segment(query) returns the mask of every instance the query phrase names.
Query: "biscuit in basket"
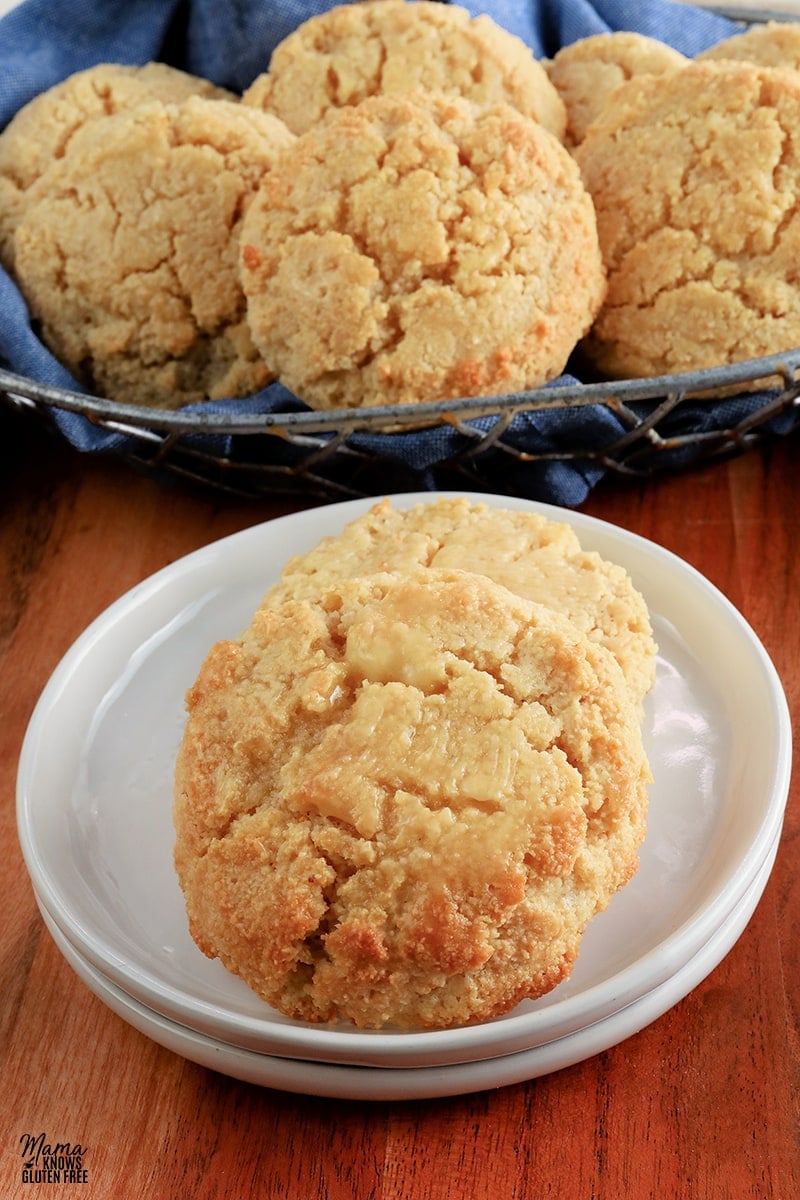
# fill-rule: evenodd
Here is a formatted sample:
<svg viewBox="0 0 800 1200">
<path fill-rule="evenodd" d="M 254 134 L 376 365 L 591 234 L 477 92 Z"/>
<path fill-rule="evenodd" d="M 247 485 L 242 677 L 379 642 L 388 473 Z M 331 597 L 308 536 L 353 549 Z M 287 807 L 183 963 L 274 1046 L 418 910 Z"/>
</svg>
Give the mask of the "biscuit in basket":
<svg viewBox="0 0 800 1200">
<path fill-rule="evenodd" d="M 152 62 L 141 66 L 103 63 L 75 73 L 34 98 L 19 111 L 0 135 L 0 262 L 9 270 L 13 262 L 13 232 L 24 210 L 29 191 L 54 160 L 61 158 L 70 140 L 88 121 L 129 110 L 145 102 L 156 100 L 166 103 L 179 103 L 195 94 L 210 99 L 233 98 L 231 94 L 200 78 L 163 63 Z"/>
<path fill-rule="evenodd" d="M 800 73 L 729 61 L 693 63 L 668 77 L 641 76 L 620 88 L 574 154 L 594 200 L 603 255 L 609 278 L 608 295 L 584 348 L 601 372 L 612 377 L 653 376 L 716 366 L 780 352 L 800 345 L 800 293 L 797 264 L 800 257 Z"/>
<path fill-rule="evenodd" d="M 493 394 L 536 386 L 559 374 L 601 303 L 605 285 L 592 206 L 571 155 L 550 133 L 506 104 L 482 109 L 459 97 L 411 93 L 378 96 L 336 111 L 327 121 L 300 137 L 268 177 L 247 212 L 242 232 L 241 275 L 253 339 L 274 374 L 312 408 L 359 407 Z"/>
<path fill-rule="evenodd" d="M 15 233 L 15 274 L 45 343 L 81 382 L 113 400 L 164 408 L 252 392 L 272 379 L 250 339 L 237 269 L 238 233 L 244 209 L 264 176 L 294 138 L 278 119 L 228 101 L 193 97 L 178 105 L 152 104 L 89 123 L 72 138 L 64 154 L 39 181 L 36 202 L 29 206 Z"/>
<path fill-rule="evenodd" d="M 287 562 L 280 582 L 266 595 L 267 604 L 308 597 L 338 580 L 379 571 L 410 572 L 426 567 L 468 570 L 483 574 L 516 594 L 561 612 L 586 636 L 610 650 L 618 660 L 635 702 L 640 703 L 654 682 L 656 649 L 646 603 L 625 569 L 582 547 L 572 527 L 534 512 L 491 507 L 462 498 L 442 497 L 407 509 L 396 509 L 387 498 L 347 525 L 340 534 L 323 539 L 317 546 Z"/>
<path fill-rule="evenodd" d="M 695 56 L 695 61 L 711 61 L 723 59 L 731 59 L 751 62 L 762 66 L 800 69 L 800 25 L 787 21 L 767 21 L 760 24 L 754 24 L 744 31 L 723 40 Z"/>
<path fill-rule="evenodd" d="M 270 1004 L 292 1018 L 313 1021 L 348 1020 L 361 1027 L 440 1028 L 490 1019 L 550 990 L 570 974 L 586 924 L 634 874 L 645 825 L 649 774 L 634 706 L 613 655 L 581 635 L 567 619 L 471 572 L 426 570 L 414 575 L 383 574 L 349 580 L 308 599 L 261 607 L 242 637 L 213 646 L 187 699 L 189 716 L 175 771 L 175 862 L 193 938 L 207 957 L 218 958 Z"/>
<path fill-rule="evenodd" d="M 366 0 L 362 3 L 339 5 L 304 22 L 274 49 L 268 68 L 244 93 L 243 102 L 274 112 L 297 134 L 304 133 L 333 109 L 358 103 L 371 95 L 421 90 L 463 95 L 481 105 L 506 102 L 542 124 L 559 139 L 564 135 L 565 107 L 542 66 L 523 42 L 483 14 L 473 18 L 460 6 L 423 0 Z"/>
<path fill-rule="evenodd" d="M 567 116 L 565 144 L 573 148 L 582 141 L 589 125 L 601 112 L 616 89 L 631 78 L 645 73 L 659 75 L 670 74 L 686 65 L 688 59 L 678 51 L 659 40 L 632 31 L 617 31 L 589 36 L 562 47 L 545 66 L 550 79 L 564 102 Z"/>
</svg>

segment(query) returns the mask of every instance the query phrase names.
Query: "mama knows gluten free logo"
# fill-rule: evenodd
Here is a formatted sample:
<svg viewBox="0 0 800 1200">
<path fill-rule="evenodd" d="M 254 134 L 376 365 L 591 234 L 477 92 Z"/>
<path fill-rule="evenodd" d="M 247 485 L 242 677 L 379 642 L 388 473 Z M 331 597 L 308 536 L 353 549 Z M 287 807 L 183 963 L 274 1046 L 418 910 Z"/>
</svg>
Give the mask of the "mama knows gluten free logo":
<svg viewBox="0 0 800 1200">
<path fill-rule="evenodd" d="M 50 1144 L 47 1140 L 45 1132 L 37 1134 L 23 1134 L 20 1138 L 22 1165 L 22 1182 L 38 1184 L 78 1184 L 88 1182 L 88 1171 L 82 1163 L 87 1150 L 78 1143 L 60 1142 Z"/>
</svg>

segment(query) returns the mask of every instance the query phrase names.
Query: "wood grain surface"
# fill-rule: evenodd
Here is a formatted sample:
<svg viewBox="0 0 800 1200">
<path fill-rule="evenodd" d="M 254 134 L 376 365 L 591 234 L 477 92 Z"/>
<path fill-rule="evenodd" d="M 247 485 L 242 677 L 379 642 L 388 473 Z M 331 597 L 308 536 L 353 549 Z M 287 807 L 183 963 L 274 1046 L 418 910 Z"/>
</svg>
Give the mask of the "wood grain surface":
<svg viewBox="0 0 800 1200">
<path fill-rule="evenodd" d="M 778 859 L 758 909 L 736 945 L 706 980 L 665 1015 L 620 1045 L 573 1067 L 533 1081 L 467 1096 L 415 1102 L 347 1102 L 305 1097 L 244 1084 L 187 1062 L 136 1032 L 94 997 L 67 966 L 40 921 L 17 842 L 14 804 L 17 761 L 24 732 L 37 697 L 62 655 L 90 621 L 137 581 L 208 541 L 300 507 L 296 500 L 233 504 L 218 496 L 160 484 L 121 463 L 77 456 L 26 421 L 0 410 L 0 888 L 3 902 L 0 989 L 0 1197 L 137 1198 L 287 1197 L 299 1200 L 442 1200 L 452 1198 L 603 1200 L 794 1200 L 800 1193 L 800 842 L 799 788 L 793 783 Z M 642 483 L 603 485 L 583 507 L 588 512 L 659 542 L 698 568 L 740 609 L 762 639 L 782 679 L 795 723 L 800 712 L 800 443 L 796 436 L 729 461 Z M 42 1134 L 50 1142 L 80 1144 L 85 1179 L 65 1184 L 23 1182 L 22 1138 Z"/>
</svg>

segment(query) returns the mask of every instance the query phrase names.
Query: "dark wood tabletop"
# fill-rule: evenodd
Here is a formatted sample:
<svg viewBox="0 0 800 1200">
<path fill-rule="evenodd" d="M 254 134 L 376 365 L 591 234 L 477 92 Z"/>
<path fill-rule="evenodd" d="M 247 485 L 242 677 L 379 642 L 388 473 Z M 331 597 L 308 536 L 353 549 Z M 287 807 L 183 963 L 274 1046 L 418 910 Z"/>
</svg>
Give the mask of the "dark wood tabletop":
<svg viewBox="0 0 800 1200">
<path fill-rule="evenodd" d="M 665 1014 L 615 1047 L 550 1075 L 488 1091 L 439 1099 L 371 1102 L 316 1098 L 247 1084 L 194 1064 L 139 1034 L 90 992 L 63 958 L 41 922 L 18 844 L 15 819 L 15 783 L 20 745 L 37 698 L 59 660 L 90 621 L 139 580 L 211 540 L 305 506 L 298 498 L 232 502 L 217 494 L 162 484 L 115 459 L 81 456 L 47 436 L 32 420 L 0 413 L 0 780 L 2 936 L 0 1057 L 0 1194 L 4 1197 L 279 1197 L 339 1200 L 437 1200 L 455 1197 L 674 1200 L 794 1200 L 800 1193 L 800 796 L 793 782 L 776 863 L 758 907 L 739 940 L 709 976 Z M 636 532 L 679 554 L 726 594 L 758 634 L 780 674 L 795 723 L 800 710 L 800 444 L 796 434 L 728 460 L 641 482 L 599 484 L 581 510 Z M 39 1138 L 82 1148 L 83 1177 L 64 1184 L 24 1181 L 25 1138 Z"/>
</svg>

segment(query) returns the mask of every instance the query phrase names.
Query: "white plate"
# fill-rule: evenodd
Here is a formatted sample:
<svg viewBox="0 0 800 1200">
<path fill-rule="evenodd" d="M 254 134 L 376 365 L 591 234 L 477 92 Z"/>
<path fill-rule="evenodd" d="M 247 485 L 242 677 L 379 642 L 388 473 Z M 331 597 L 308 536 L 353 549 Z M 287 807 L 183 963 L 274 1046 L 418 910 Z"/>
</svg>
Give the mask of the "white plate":
<svg viewBox="0 0 800 1200">
<path fill-rule="evenodd" d="M 272 1056 L 233 1046 L 183 1026 L 151 1010 L 114 985 L 75 950 L 43 909 L 43 917 L 60 951 L 89 989 L 122 1019 L 156 1043 L 193 1062 L 243 1081 L 295 1093 L 355 1100 L 399 1100 L 424 1099 L 468 1093 L 518 1083 L 560 1070 L 616 1045 L 654 1021 L 701 982 L 733 946 L 752 915 L 769 877 L 778 843 L 777 837 L 765 860 L 743 897 L 701 950 L 665 982 L 619 1012 L 564 1037 L 527 1050 L 473 1062 L 411 1068 L 353 1066 Z"/>
<path fill-rule="evenodd" d="M 189 938 L 182 899 L 172 867 L 171 772 L 184 721 L 183 698 L 212 642 L 240 631 L 287 559 L 364 511 L 372 501 L 356 501 L 303 512 L 234 534 L 171 565 L 127 593 L 91 625 L 62 660 L 39 700 L 23 744 L 18 777 L 18 831 L 26 863 L 39 900 L 75 950 L 112 982 L 149 1008 L 198 1032 L 265 1054 L 376 1066 L 412 1067 L 479 1060 L 543 1045 L 607 1018 L 668 981 L 709 942 L 750 888 L 779 832 L 788 791 L 792 734 L 786 700 L 774 668 L 753 631 L 723 596 L 686 563 L 644 539 L 580 514 L 507 497 L 473 496 L 486 504 L 535 510 L 573 525 L 583 545 L 624 566 L 647 598 L 660 648 L 656 686 L 647 700 L 646 739 L 654 775 L 648 833 L 636 878 L 589 927 L 572 977 L 545 998 L 487 1024 L 440 1032 L 362 1032 L 346 1024 L 319 1027 L 289 1020 L 264 1005 L 243 983 L 201 955 Z M 398 507 L 436 498 L 425 493 L 394 497 Z"/>
</svg>

